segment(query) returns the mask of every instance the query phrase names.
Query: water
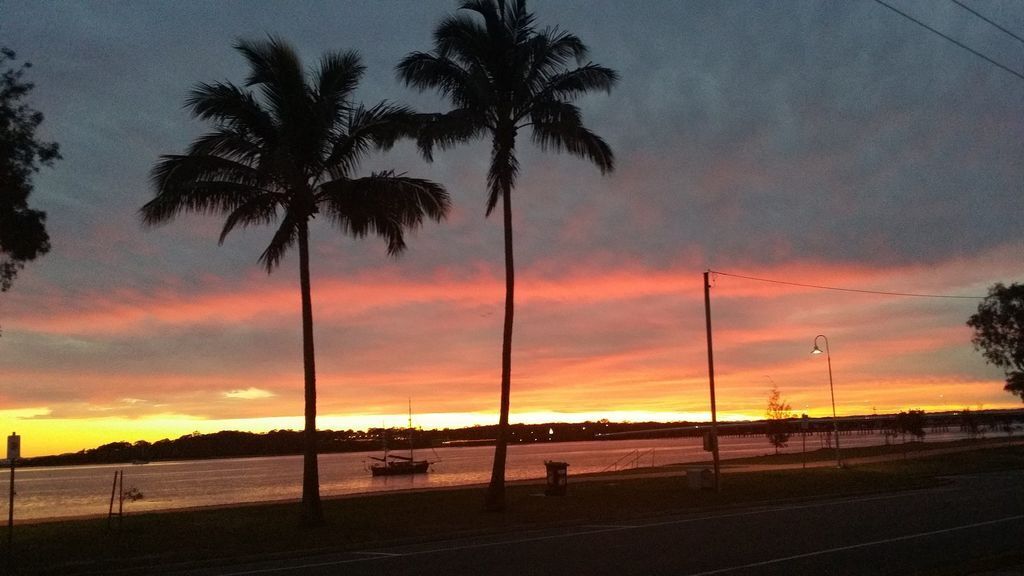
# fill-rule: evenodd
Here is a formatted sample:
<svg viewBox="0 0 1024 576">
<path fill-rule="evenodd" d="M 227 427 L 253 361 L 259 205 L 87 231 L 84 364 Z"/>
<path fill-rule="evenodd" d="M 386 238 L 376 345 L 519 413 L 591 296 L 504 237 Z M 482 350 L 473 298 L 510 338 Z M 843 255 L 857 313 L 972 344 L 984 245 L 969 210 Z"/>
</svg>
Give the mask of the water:
<svg viewBox="0 0 1024 576">
<path fill-rule="evenodd" d="M 15 521 L 107 514 L 115 470 L 124 470 L 124 489 L 135 487 L 145 495 L 141 501 L 125 502 L 126 513 L 179 508 L 301 498 L 302 456 L 288 456 L 196 461 L 157 462 L 144 465 L 99 465 L 17 469 L 16 479 Z M 545 459 L 569 462 L 569 475 L 604 471 L 619 462 L 617 468 L 654 466 L 708 460 L 710 455 L 703 451 L 700 438 L 659 439 L 519 444 L 509 446 L 506 471 L 507 480 L 543 478 Z M 494 451 L 490 446 L 417 450 L 417 457 L 436 461 L 430 474 L 390 477 L 372 477 L 366 468 L 375 452 L 328 454 L 319 456 L 321 492 L 324 496 L 487 483 Z M 763 436 L 722 437 L 719 443 L 723 459 L 773 453 L 774 449 Z M 880 434 L 842 436 L 842 447 L 884 444 L 884 437 Z M 929 433 L 925 441 L 944 441 L 962 438 L 962 433 Z M 784 452 L 801 452 L 800 435 L 794 435 Z M 807 450 L 815 450 L 824 446 L 818 436 L 807 435 Z M 6 520 L 6 503 L 1 517 Z"/>
</svg>

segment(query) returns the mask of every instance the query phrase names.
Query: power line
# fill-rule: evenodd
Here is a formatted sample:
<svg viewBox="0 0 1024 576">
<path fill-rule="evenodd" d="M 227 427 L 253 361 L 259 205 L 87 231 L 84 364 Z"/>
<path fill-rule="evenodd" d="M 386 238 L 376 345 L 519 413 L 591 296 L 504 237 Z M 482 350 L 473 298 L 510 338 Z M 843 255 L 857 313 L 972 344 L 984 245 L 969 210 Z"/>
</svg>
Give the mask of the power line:
<svg viewBox="0 0 1024 576">
<path fill-rule="evenodd" d="M 1023 80 L 1024 80 L 1024 75 L 1019 72 L 1012 69 L 973 49 L 957 40 L 918 20 L 881 0 L 873 0 L 877 3 L 943 38 L 967 51 L 1012 74 Z"/>
<path fill-rule="evenodd" d="M 954 299 L 973 299 L 978 300 L 985 299 L 985 296 L 948 295 L 882 291 L 826 286 L 785 281 L 755 277 L 727 273 L 708 269 L 712 274 L 762 282 L 817 289 L 847 292 L 878 295 L 908 297 L 931 298 Z"/>
<path fill-rule="evenodd" d="M 1024 39 L 1013 32 L 1007 29 L 973 9 L 967 6 L 958 0 L 951 0 L 952 2 L 971 13 L 996 28 L 1024 44 Z"/>
</svg>

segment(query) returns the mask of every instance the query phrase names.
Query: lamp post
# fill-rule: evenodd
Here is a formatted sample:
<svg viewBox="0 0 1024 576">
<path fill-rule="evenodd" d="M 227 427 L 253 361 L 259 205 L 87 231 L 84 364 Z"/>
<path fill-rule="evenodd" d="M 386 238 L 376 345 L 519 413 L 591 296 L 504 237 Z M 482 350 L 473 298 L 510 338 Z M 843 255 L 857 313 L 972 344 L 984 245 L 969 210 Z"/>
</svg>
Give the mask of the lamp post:
<svg viewBox="0 0 1024 576">
<path fill-rule="evenodd" d="M 829 345 L 827 336 L 820 334 L 815 337 L 812 354 L 821 354 L 822 352 L 818 345 L 818 339 L 823 339 L 825 344 L 825 351 L 827 359 L 830 389 L 833 415 L 833 426 L 835 437 L 835 443 L 837 467 L 841 468 L 842 464 L 840 456 L 840 443 L 837 422 L 834 394 L 833 380 L 832 375 Z"/>
</svg>

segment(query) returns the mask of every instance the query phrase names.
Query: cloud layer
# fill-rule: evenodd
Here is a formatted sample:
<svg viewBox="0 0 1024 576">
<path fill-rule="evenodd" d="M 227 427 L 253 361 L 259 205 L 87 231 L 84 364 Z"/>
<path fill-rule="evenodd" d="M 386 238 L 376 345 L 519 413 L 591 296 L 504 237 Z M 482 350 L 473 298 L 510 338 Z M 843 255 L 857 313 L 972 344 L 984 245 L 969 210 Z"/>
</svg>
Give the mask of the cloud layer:
<svg viewBox="0 0 1024 576">
<path fill-rule="evenodd" d="M 540 25 L 558 24 L 586 40 L 594 60 L 623 74 L 619 88 L 581 101 L 586 122 L 616 150 L 617 170 L 608 178 L 576 158 L 542 154 L 523 139 L 514 208 L 518 276 L 513 411 L 525 414 L 702 413 L 707 411 L 702 271 L 706 269 L 802 283 L 887 291 L 982 295 L 993 282 L 1024 281 L 1024 161 L 1024 83 L 873 3 L 607 2 L 534 2 Z M 230 48 L 235 38 L 275 33 L 294 42 L 309 63 L 327 50 L 358 49 L 369 67 L 357 96 L 367 102 L 388 99 L 435 111 L 444 106 L 435 96 L 412 93 L 395 82 L 392 67 L 406 52 L 429 49 L 433 27 L 455 3 L 121 3 L 49 5 L 17 0 L 5 3 L 5 41 L 32 63 L 33 105 L 47 113 L 43 136 L 60 142 L 65 159 L 38 176 L 34 202 L 49 213 L 53 252 L 28 268 L 0 302 L 0 367 L 7 383 L 0 392 L 0 416 L 12 426 L 48 426 L 68 440 L 46 449 L 77 449 L 97 440 L 142 437 L 217 427 L 282 425 L 301 413 L 301 347 L 294 257 L 268 277 L 256 264 L 270 230 L 237 231 L 218 249 L 219 220 L 189 216 L 153 231 L 141 228 L 136 210 L 151 197 L 146 175 L 159 155 L 178 152 L 206 128 L 181 109 L 186 91 L 198 81 L 243 80 L 245 62 Z M 401 413 L 412 396 L 418 413 L 456 422 L 488 422 L 496 408 L 503 288 L 500 220 L 483 218 L 489 143 L 479 141 L 424 162 L 407 143 L 366 163 L 364 171 L 389 168 L 445 183 L 457 203 L 450 221 L 418 230 L 401 260 L 386 259 L 382 242 L 347 240 L 320 221 L 313 228 L 313 276 L 321 413 L 346 424 Z M 821 413 L 828 403 L 821 359 L 806 355 L 815 334 L 829 335 L 840 412 L 1016 404 L 1000 385 L 1001 375 L 972 350 L 965 322 L 976 301 L 868 296 L 757 282 L 721 275 L 712 288 L 719 405 L 728 416 L 760 416 L 773 382 L 797 410 Z M 904 0 L 899 7 L 1004 62 L 1020 62 L 1024 49 L 955 5 Z M 1024 11 L 1014 2 L 991 2 L 984 13 L 1012 29 L 1024 29 Z"/>
</svg>

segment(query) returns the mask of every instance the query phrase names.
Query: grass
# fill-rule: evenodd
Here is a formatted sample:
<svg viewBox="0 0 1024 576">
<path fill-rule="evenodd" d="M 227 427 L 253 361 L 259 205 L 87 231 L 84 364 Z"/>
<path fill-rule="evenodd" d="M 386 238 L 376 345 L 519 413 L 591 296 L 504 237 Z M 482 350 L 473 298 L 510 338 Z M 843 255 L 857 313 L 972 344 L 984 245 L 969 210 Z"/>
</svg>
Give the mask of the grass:
<svg viewBox="0 0 1024 576">
<path fill-rule="evenodd" d="M 568 496 L 557 498 L 542 497 L 543 485 L 510 485 L 506 513 L 482 513 L 483 489 L 479 487 L 409 493 L 394 493 L 324 501 L 328 525 L 313 529 L 298 528 L 297 503 L 287 503 L 129 515 L 120 530 L 109 530 L 105 519 L 79 520 L 16 526 L 13 574 L 66 574 L 109 573 L 118 569 L 146 573 L 148 567 L 171 563 L 216 563 L 248 556 L 292 555 L 319 550 L 342 550 L 463 535 L 588 523 L 607 522 L 725 508 L 763 502 L 910 489 L 931 486 L 943 482 L 942 475 L 1024 468 L 1024 448 L 1004 446 L 932 457 L 858 466 L 849 469 L 817 468 L 731 474 L 723 477 L 723 493 L 688 491 L 684 476 L 629 478 L 612 474 L 585 482 L 570 482 Z"/>
<path fill-rule="evenodd" d="M 1019 435 L 1011 438 L 997 437 L 971 440 L 967 439 L 939 443 L 931 442 L 913 442 L 841 448 L 841 456 L 843 460 L 878 456 L 905 455 L 939 449 L 963 447 L 986 447 L 1006 445 L 1011 441 L 1015 442 L 1020 440 Z M 806 457 L 806 462 L 835 460 L 835 448 L 821 448 L 808 451 L 804 454 L 791 452 L 775 455 L 767 455 L 730 459 L 724 462 L 728 464 L 800 464 Z M 800 440 L 798 434 L 790 439 L 790 446 L 797 446 Z"/>
</svg>

